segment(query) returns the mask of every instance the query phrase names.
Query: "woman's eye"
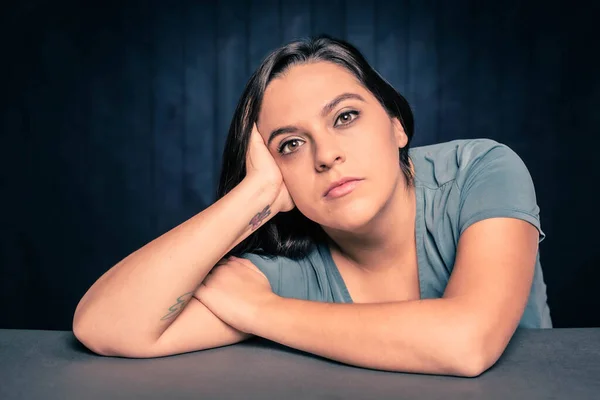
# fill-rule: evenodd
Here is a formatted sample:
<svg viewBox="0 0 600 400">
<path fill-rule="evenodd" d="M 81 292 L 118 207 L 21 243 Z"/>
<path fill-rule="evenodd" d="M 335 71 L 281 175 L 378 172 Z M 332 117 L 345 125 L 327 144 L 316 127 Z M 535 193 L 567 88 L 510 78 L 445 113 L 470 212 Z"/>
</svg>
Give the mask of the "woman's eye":
<svg viewBox="0 0 600 400">
<path fill-rule="evenodd" d="M 358 115 L 358 111 L 350 111 L 340 114 L 336 120 L 336 127 L 338 124 L 338 120 L 342 125 L 346 125 L 350 123 L 356 119 Z"/>
<path fill-rule="evenodd" d="M 302 141 L 298 139 L 291 139 L 293 140 L 286 141 L 282 143 L 278 149 L 279 154 L 288 154 L 292 152 L 297 148 L 301 146 L 302 145 L 301 143 Z M 286 151 L 287 148 L 290 151 Z"/>
</svg>

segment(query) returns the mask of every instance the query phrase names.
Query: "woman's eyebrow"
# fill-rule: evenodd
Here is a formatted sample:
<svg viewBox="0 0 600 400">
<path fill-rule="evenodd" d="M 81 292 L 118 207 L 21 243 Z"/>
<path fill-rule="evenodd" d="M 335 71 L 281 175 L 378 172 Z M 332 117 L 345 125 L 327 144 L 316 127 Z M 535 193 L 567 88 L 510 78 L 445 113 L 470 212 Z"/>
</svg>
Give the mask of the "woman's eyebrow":
<svg viewBox="0 0 600 400">
<path fill-rule="evenodd" d="M 273 139 L 278 136 L 284 134 L 297 132 L 298 128 L 294 126 L 285 126 L 272 131 L 270 135 L 267 144 L 267 148 L 271 143 Z"/>
<path fill-rule="evenodd" d="M 365 102 L 364 98 L 358 94 L 354 93 L 343 93 L 335 98 L 323 107 L 321 112 L 321 116 L 324 117 L 328 114 L 341 102 L 345 100 L 352 99 L 361 100 L 359 101 Z"/>
<path fill-rule="evenodd" d="M 344 93 L 336 97 L 324 106 L 321 112 L 321 116 L 324 117 L 328 114 L 342 101 L 350 99 L 354 99 L 365 102 L 364 98 L 358 94 L 354 93 Z M 298 128 L 294 126 L 285 126 L 279 128 L 272 131 L 267 142 L 267 146 L 271 146 L 270 145 L 273 139 L 280 135 L 290 133 L 294 133 L 298 131 Z"/>
</svg>

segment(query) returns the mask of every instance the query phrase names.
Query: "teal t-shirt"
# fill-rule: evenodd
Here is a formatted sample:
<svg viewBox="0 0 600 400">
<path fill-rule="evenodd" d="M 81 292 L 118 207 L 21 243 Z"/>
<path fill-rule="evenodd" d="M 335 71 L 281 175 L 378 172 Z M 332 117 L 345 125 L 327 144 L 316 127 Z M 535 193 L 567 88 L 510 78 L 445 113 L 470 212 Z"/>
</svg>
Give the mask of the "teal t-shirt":
<svg viewBox="0 0 600 400">
<path fill-rule="evenodd" d="M 415 186 L 417 206 L 415 231 L 418 261 L 418 271 L 421 299 L 442 297 L 452 272 L 459 238 L 463 231 L 475 222 L 492 217 L 512 217 L 527 221 L 537 228 L 540 234 L 539 243 L 546 237 L 540 226 L 539 209 L 531 176 L 521 158 L 507 146 L 490 139 L 469 139 L 453 141 L 408 149 L 415 171 Z M 298 261 L 279 256 L 273 258 L 247 253 L 242 256 L 251 261 L 267 276 L 274 292 L 283 297 L 325 302 L 352 303 L 352 299 L 326 245 L 315 244 L 308 256 Z M 527 305 L 518 327 L 535 328 L 552 328 L 543 275 L 538 251 L 534 277 Z"/>
</svg>

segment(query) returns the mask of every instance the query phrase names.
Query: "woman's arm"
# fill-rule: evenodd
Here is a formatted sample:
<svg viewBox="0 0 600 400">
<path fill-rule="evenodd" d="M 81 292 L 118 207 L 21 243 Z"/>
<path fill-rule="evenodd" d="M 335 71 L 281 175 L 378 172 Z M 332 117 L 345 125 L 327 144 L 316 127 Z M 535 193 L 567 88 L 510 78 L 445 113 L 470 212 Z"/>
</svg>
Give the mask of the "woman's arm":
<svg viewBox="0 0 600 400">
<path fill-rule="evenodd" d="M 118 263 L 97 280 L 80 301 L 76 309 L 73 322 L 73 332 L 81 342 L 100 354 L 145 354 L 174 321 L 191 299 L 194 292 L 215 264 L 230 250 L 276 214 L 277 210 L 271 208 L 278 189 L 266 183 L 264 179 L 247 178 L 228 194 L 208 208 L 139 249 Z M 195 308 L 202 309 L 198 315 L 208 314 L 198 303 Z M 218 325 L 215 317 L 211 315 L 212 325 Z"/>
<path fill-rule="evenodd" d="M 459 241 L 456 264 L 443 298 L 401 302 L 372 304 L 334 304 L 276 297 L 266 306 L 262 308 L 254 323 L 251 333 L 288 346 L 352 365 L 383 370 L 473 377 L 482 373 L 497 361 L 514 333 L 525 308 L 532 282 L 537 251 L 538 229 L 524 221 L 510 218 L 494 218 L 478 222 L 466 229 Z"/>
</svg>

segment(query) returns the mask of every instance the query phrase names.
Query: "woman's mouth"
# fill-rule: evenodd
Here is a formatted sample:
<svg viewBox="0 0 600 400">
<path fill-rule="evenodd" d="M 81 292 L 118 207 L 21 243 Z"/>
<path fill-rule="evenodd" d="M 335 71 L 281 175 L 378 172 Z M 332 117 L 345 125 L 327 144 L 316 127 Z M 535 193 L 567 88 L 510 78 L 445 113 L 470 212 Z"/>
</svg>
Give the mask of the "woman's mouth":
<svg viewBox="0 0 600 400">
<path fill-rule="evenodd" d="M 334 199 L 339 198 L 348 194 L 352 192 L 360 183 L 362 179 L 352 179 L 354 180 L 349 180 L 340 185 L 335 186 L 326 193 L 325 198 L 328 199 Z"/>
</svg>

